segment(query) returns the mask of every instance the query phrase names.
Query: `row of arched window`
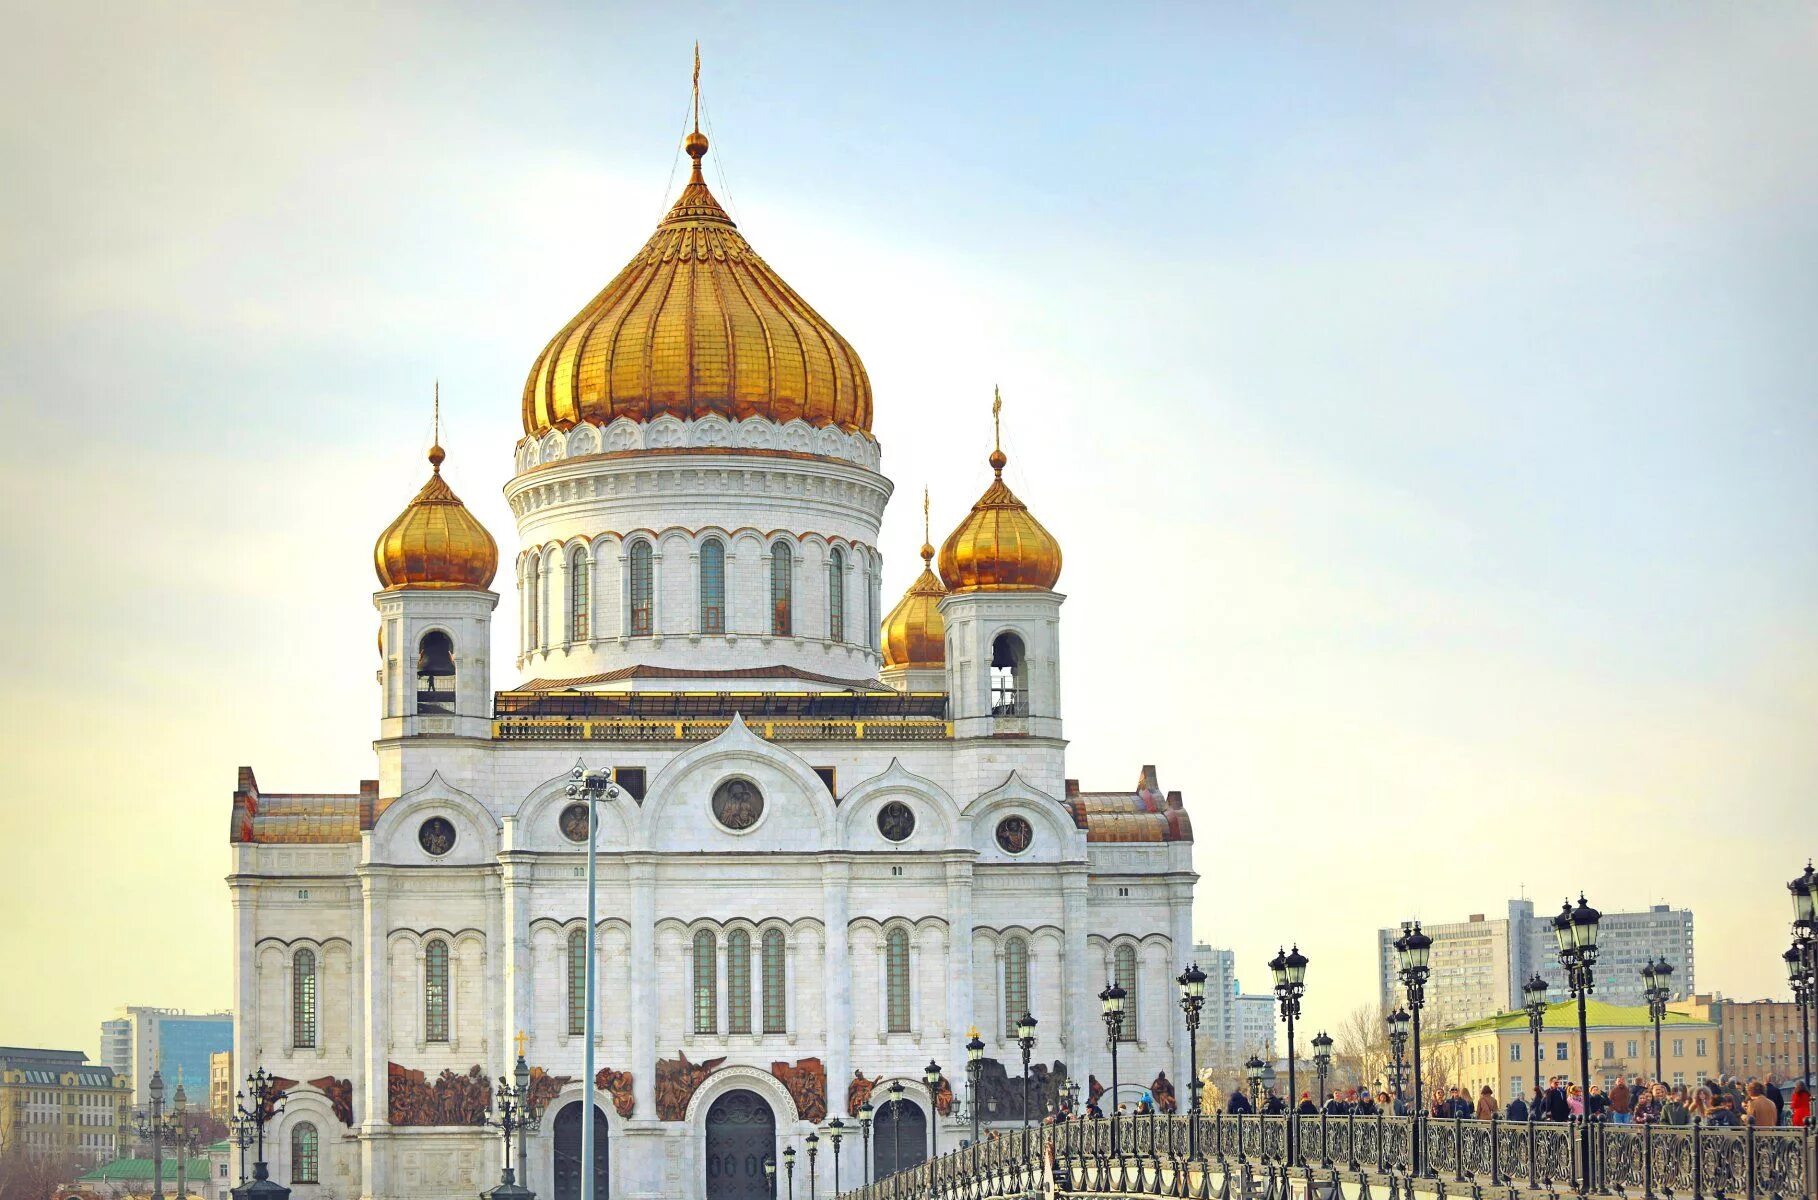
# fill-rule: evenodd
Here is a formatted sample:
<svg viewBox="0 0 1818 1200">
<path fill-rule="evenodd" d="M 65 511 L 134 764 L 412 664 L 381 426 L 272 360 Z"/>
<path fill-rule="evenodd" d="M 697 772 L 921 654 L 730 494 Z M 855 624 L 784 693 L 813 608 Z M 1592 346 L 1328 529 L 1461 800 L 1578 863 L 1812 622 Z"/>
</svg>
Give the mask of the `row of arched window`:
<svg viewBox="0 0 1818 1200">
<path fill-rule="evenodd" d="M 637 537 L 625 549 L 625 590 L 624 635 L 634 637 L 651 636 L 654 631 L 655 589 L 654 552 L 651 541 Z M 725 542 L 711 537 L 700 544 L 697 586 L 697 631 L 703 634 L 725 634 L 727 621 Z M 793 589 L 795 558 L 791 544 L 780 539 L 771 545 L 768 600 L 770 633 L 775 636 L 794 636 L 796 623 Z M 573 644 L 592 638 L 592 560 L 585 548 L 576 548 L 567 557 L 568 601 L 562 639 Z M 833 641 L 848 642 L 846 587 L 847 557 L 843 548 L 832 547 L 827 562 L 825 638 Z M 531 556 L 524 567 L 526 639 L 532 649 L 552 640 L 540 626 L 545 578 L 540 558 Z M 875 648 L 876 598 L 866 586 L 867 632 L 863 642 Z"/>
<path fill-rule="evenodd" d="M 752 939 L 748 931 L 736 928 L 726 936 L 726 1034 L 779 1034 L 787 1032 L 786 940 L 782 929 L 764 930 L 758 948 L 761 977 L 760 1007 L 755 1028 L 752 1007 Z M 718 942 L 713 931 L 699 930 L 692 941 L 693 992 L 692 1028 L 695 1034 L 720 1034 Z"/>
<path fill-rule="evenodd" d="M 434 937 L 424 947 L 424 1018 L 425 1040 L 429 1042 L 448 1042 L 450 1035 L 450 950 L 446 940 Z M 292 963 L 292 1045 L 296 1048 L 315 1048 L 318 1044 L 318 959 L 313 949 L 301 948 L 294 953 Z"/>
</svg>

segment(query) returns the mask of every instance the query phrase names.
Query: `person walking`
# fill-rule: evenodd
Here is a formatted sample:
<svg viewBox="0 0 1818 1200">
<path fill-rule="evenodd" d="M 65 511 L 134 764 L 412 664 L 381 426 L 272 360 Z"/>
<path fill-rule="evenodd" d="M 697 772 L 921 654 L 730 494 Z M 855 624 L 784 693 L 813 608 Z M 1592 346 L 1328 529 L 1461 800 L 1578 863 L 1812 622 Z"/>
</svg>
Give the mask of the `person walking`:
<svg viewBox="0 0 1818 1200">
<path fill-rule="evenodd" d="M 1488 1085 L 1484 1085 L 1480 1091 L 1476 1106 L 1475 1116 L 1478 1121 L 1490 1121 L 1497 1115 L 1498 1105 L 1492 1090 Z"/>
</svg>

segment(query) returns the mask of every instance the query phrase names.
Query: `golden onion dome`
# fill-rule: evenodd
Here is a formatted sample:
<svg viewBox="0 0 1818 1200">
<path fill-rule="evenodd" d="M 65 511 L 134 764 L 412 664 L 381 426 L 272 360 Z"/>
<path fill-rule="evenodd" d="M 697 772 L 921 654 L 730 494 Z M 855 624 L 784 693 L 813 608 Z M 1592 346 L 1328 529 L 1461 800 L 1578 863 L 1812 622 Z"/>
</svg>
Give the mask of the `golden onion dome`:
<svg viewBox="0 0 1818 1200">
<path fill-rule="evenodd" d="M 717 414 L 732 420 L 760 416 L 782 424 L 799 418 L 815 426 L 870 431 L 873 397 L 866 371 L 854 348 L 755 253 L 706 186 L 700 166 L 709 144 L 697 128 L 684 145 L 694 164 L 689 183 L 643 249 L 543 350 L 527 378 L 522 405 L 523 428 L 532 437 L 585 422 L 601 426 L 621 417 L 642 422 L 668 413 L 685 419 Z"/>
<path fill-rule="evenodd" d="M 925 568 L 884 620 L 881 637 L 884 666 L 888 667 L 911 668 L 941 668 L 945 662 L 944 620 L 939 610 L 939 602 L 948 592 L 932 569 L 931 563 L 935 553 L 933 546 L 925 542 L 920 549 Z"/>
<path fill-rule="evenodd" d="M 374 549 L 374 565 L 383 590 L 410 588 L 487 588 L 497 572 L 498 548 L 492 536 L 466 508 L 439 473 L 446 454 L 437 442 L 428 454 L 433 476 L 379 537 Z"/>
<path fill-rule="evenodd" d="M 946 539 L 940 553 L 940 576 L 951 592 L 988 591 L 1051 590 L 1061 574 L 1062 554 L 1060 544 L 1003 482 L 1002 473 L 1008 459 L 998 447 L 988 459 L 996 477 L 957 528 Z"/>
</svg>

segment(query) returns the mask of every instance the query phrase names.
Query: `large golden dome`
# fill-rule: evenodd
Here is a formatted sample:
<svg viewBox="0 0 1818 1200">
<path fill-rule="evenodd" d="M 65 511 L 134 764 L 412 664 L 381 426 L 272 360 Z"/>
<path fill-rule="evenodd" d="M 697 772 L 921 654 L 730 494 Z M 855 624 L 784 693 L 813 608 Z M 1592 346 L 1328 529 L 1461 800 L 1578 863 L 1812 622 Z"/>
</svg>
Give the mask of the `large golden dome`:
<svg viewBox="0 0 1818 1200">
<path fill-rule="evenodd" d="M 529 373 L 522 405 L 523 429 L 533 437 L 582 422 L 603 425 L 623 416 L 641 422 L 667 413 L 691 419 L 715 413 L 734 420 L 758 415 L 780 423 L 800 418 L 815 426 L 870 431 L 872 396 L 867 374 L 855 350 L 753 251 L 706 186 L 700 165 L 709 143 L 697 129 L 685 143 L 694 165 L 688 185 L 642 250 L 546 347 Z"/>
<path fill-rule="evenodd" d="M 939 610 L 939 603 L 948 592 L 930 566 L 935 549 L 925 541 L 921 549 L 924 566 L 923 571 L 884 620 L 881 635 L 883 662 L 886 667 L 914 668 L 941 668 L 945 661 L 944 620 Z M 924 513 L 928 503 L 924 496 Z"/>
<path fill-rule="evenodd" d="M 439 475 L 445 453 L 438 442 L 429 453 L 433 476 L 380 536 L 374 548 L 375 569 L 384 590 L 411 588 L 453 588 L 486 589 L 494 578 L 499 560 L 495 541 Z"/>
<path fill-rule="evenodd" d="M 940 553 L 940 574 L 943 583 L 951 592 L 1033 590 L 1051 590 L 1059 577 L 1062 565 L 1061 546 L 1002 481 L 1002 471 L 1008 460 L 999 448 L 988 459 L 996 477 L 957 528 L 946 539 Z"/>
</svg>

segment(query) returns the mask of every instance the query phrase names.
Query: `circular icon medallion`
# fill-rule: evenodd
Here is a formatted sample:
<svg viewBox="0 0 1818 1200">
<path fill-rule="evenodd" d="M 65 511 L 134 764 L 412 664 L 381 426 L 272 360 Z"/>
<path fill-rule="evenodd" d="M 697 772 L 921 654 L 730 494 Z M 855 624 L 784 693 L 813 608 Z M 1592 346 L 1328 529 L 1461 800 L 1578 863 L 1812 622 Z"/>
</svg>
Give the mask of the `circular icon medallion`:
<svg viewBox="0 0 1818 1200">
<path fill-rule="evenodd" d="M 722 826 L 733 831 L 743 831 L 755 825 L 764 811 L 764 798 L 755 784 L 743 778 L 731 778 L 719 784 L 713 794 L 711 804 L 713 815 Z"/>
<path fill-rule="evenodd" d="M 563 836 L 572 842 L 581 843 L 587 840 L 589 829 L 588 806 L 583 803 L 575 803 L 566 806 L 562 811 L 559 818 L 559 826 Z"/>
<path fill-rule="evenodd" d="M 1033 830 L 1028 820 L 1023 817 L 1014 815 L 1005 818 L 997 824 L 995 835 L 998 845 L 1008 853 L 1016 854 L 1027 850 L 1033 839 Z"/>
<path fill-rule="evenodd" d="M 901 842 L 910 837 L 914 830 L 916 822 L 914 811 L 901 801 L 890 801 L 880 809 L 877 819 L 877 827 L 884 838 L 892 842 Z"/>
<path fill-rule="evenodd" d="M 454 847 L 457 832 L 451 822 L 441 817 L 431 817 L 423 822 L 419 828 L 418 839 L 420 847 L 427 853 L 433 856 L 441 856 L 446 854 Z"/>
</svg>

